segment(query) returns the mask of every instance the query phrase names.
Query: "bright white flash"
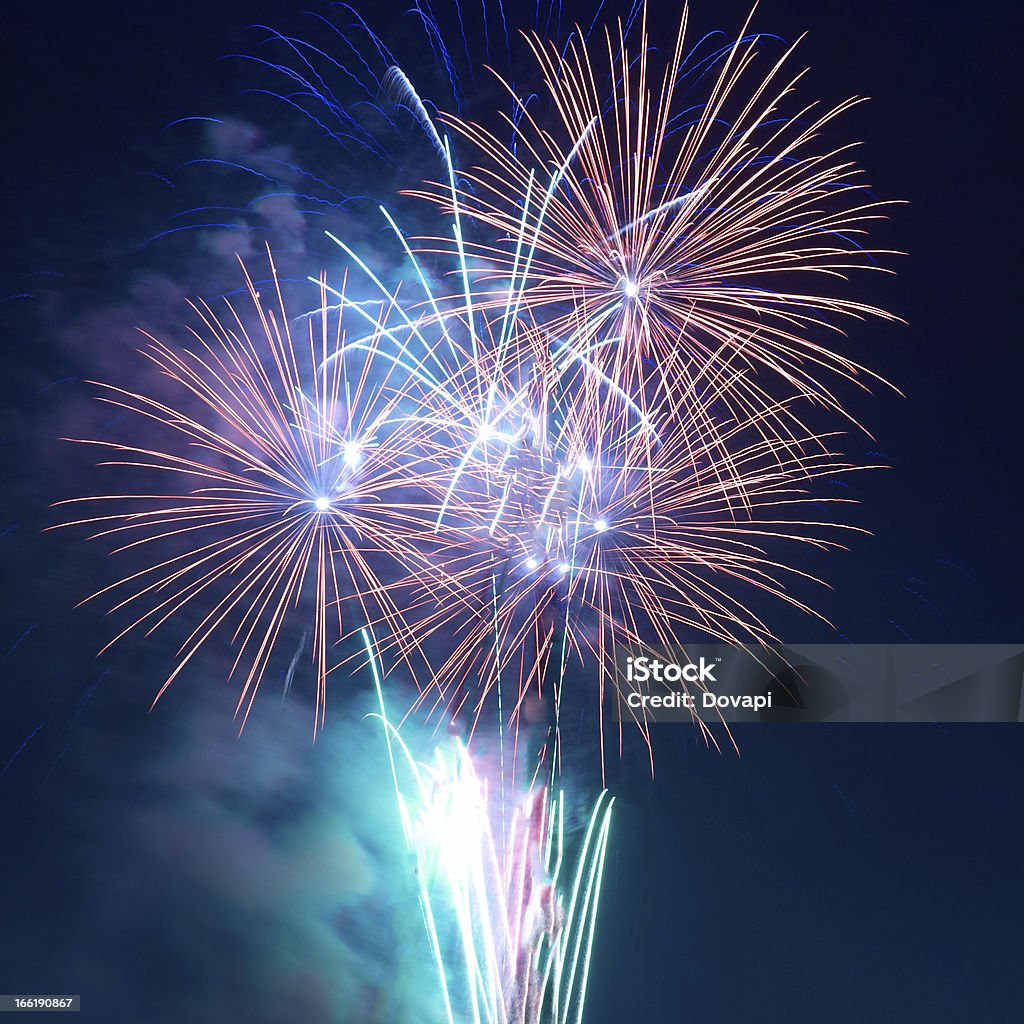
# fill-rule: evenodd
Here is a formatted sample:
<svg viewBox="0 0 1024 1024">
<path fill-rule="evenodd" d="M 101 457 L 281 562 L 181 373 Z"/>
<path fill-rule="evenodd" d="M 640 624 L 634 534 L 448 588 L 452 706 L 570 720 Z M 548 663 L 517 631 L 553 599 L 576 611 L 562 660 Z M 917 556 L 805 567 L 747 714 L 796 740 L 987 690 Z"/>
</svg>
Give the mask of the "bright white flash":
<svg viewBox="0 0 1024 1024">
<path fill-rule="evenodd" d="M 570 565 L 564 561 L 558 567 L 560 574 L 564 575 L 568 573 L 570 569 Z"/>
<path fill-rule="evenodd" d="M 344 462 L 349 467 L 353 469 L 357 467 L 361 459 L 361 450 L 358 443 L 350 440 L 345 443 L 343 453 Z"/>
<path fill-rule="evenodd" d="M 327 512 L 331 506 L 331 499 L 325 496 L 318 496 L 314 501 L 314 507 L 320 512 Z"/>
<path fill-rule="evenodd" d="M 539 565 L 539 561 L 534 557 L 529 557 L 525 563 L 528 569 L 532 570 L 536 570 Z"/>
<path fill-rule="evenodd" d="M 592 460 L 587 456 L 582 456 L 577 463 L 579 469 L 583 472 L 590 472 L 593 467 Z"/>
<path fill-rule="evenodd" d="M 626 298 L 633 299 L 637 297 L 639 293 L 639 287 L 636 281 L 626 278 L 623 282 L 623 292 Z"/>
<path fill-rule="evenodd" d="M 593 523 L 595 531 L 600 532 L 605 532 L 609 527 L 608 521 L 604 518 L 599 518 Z"/>
</svg>

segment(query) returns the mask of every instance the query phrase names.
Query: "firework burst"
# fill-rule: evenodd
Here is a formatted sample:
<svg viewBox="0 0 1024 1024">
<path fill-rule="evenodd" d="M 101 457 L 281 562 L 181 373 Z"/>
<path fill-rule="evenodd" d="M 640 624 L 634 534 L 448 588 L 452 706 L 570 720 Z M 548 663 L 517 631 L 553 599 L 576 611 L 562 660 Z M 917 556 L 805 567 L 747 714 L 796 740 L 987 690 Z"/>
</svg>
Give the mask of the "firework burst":
<svg viewBox="0 0 1024 1024">
<path fill-rule="evenodd" d="M 226 316 L 218 317 L 208 305 L 195 305 L 203 328 L 193 332 L 194 347 L 178 351 L 152 336 L 142 352 L 171 385 L 166 400 L 100 383 L 100 400 L 127 412 L 158 433 L 164 442 L 146 447 L 109 441 L 79 441 L 108 450 L 106 465 L 133 472 L 152 489 L 59 502 L 90 511 L 67 525 L 89 525 L 98 537 L 118 542 L 114 554 L 130 553 L 149 562 L 96 593 L 132 617 L 115 640 L 134 630 L 154 631 L 199 608 L 198 619 L 178 649 L 178 663 L 159 691 L 158 698 L 213 634 L 229 637 L 237 649 L 231 671 L 245 674 L 238 706 L 243 724 L 290 616 L 312 624 L 311 652 L 317 679 L 316 723 L 324 722 L 329 647 L 346 631 L 370 624 L 404 636 L 403 616 L 392 598 L 393 564 L 411 565 L 420 557 L 411 538 L 424 535 L 422 495 L 426 467 L 419 449 L 420 425 L 405 407 L 421 408 L 423 398 L 410 392 L 419 382 L 399 370 L 395 358 L 377 358 L 391 343 L 382 331 L 347 338 L 340 312 L 328 306 L 325 285 L 320 309 L 302 318 L 301 341 L 288 319 L 275 273 L 269 305 L 246 273 L 251 309 L 248 316 L 226 300 Z"/>
<path fill-rule="evenodd" d="M 707 356 L 691 356 L 689 373 L 675 382 L 673 398 L 612 375 L 618 367 L 599 362 L 598 350 L 615 348 L 621 339 L 604 336 L 581 349 L 578 328 L 560 336 L 523 305 L 528 286 L 521 277 L 496 306 L 459 249 L 452 288 L 434 289 L 398 228 L 391 222 L 422 293 L 407 297 L 405 363 L 416 349 L 437 368 L 428 437 L 437 471 L 423 476 L 435 509 L 429 558 L 423 558 L 412 578 L 404 615 L 418 643 L 431 637 L 434 669 L 419 701 L 435 711 L 470 718 L 472 731 L 495 700 L 503 729 L 512 728 L 517 744 L 524 708 L 532 714 L 540 700 L 554 728 L 537 746 L 553 751 L 562 685 L 570 672 L 584 668 L 595 681 L 604 763 L 605 708 L 616 681 L 616 651 L 637 646 L 709 639 L 761 643 L 775 639 L 761 607 L 767 597 L 814 615 L 789 584 L 814 578 L 778 553 L 787 543 L 823 549 L 841 547 L 845 528 L 836 520 L 844 499 L 821 499 L 820 483 L 856 469 L 835 451 L 835 436 L 808 432 L 781 437 L 770 425 L 802 398 L 796 395 L 750 412 L 736 395 L 746 385 L 725 344 Z M 386 658 L 394 648 L 408 658 L 408 637 L 402 634 L 381 637 L 379 653 Z M 456 239 L 462 214 L 453 174 L 450 185 Z M 392 303 L 395 295 L 375 279 L 382 303 Z M 342 243 L 346 255 L 366 270 L 355 251 Z"/>
<path fill-rule="evenodd" d="M 863 237 L 888 204 L 874 201 L 846 145 L 831 148 L 823 142 L 834 120 L 860 101 L 854 98 L 829 109 L 792 103 L 803 74 L 790 71 L 793 47 L 760 72 L 759 37 L 742 34 L 733 45 L 708 55 L 686 52 L 687 9 L 665 60 L 651 43 L 645 6 L 634 39 L 622 24 L 593 44 L 578 30 L 563 48 L 533 32 L 525 37 L 546 88 L 548 117 L 538 112 L 502 80 L 518 109 L 500 134 L 511 133 L 512 145 L 479 124 L 448 116 L 445 120 L 479 158 L 475 167 L 459 173 L 462 221 L 479 226 L 490 238 L 463 243 L 493 293 L 488 302 L 501 307 L 508 284 L 522 291 L 522 303 L 554 334 L 574 341 L 638 399 L 654 394 L 659 402 L 677 403 L 680 380 L 697 385 L 710 360 L 731 364 L 738 375 L 728 399 L 740 417 L 761 416 L 761 430 L 796 444 L 808 433 L 792 406 L 775 401 L 781 390 L 847 415 L 827 381 L 830 374 L 862 383 L 875 376 L 819 338 L 837 332 L 842 318 L 893 318 L 885 311 L 839 294 L 838 284 L 859 269 L 881 269 Z M 415 193 L 450 210 L 454 202 L 446 182 Z M 703 430 L 714 437 L 714 419 L 704 416 Z M 701 416 L 701 405 L 676 411 Z"/>
<path fill-rule="evenodd" d="M 823 110 L 791 104 L 802 75 L 789 72 L 792 48 L 765 67 L 746 25 L 738 41 L 713 53 L 686 52 L 686 8 L 672 47 L 659 56 L 642 13 L 595 43 L 578 30 L 562 46 L 537 33 L 525 36 L 547 97 L 533 105 L 500 78 L 514 106 L 501 132 L 453 115 L 443 121 L 475 160 L 467 172 L 412 81 L 374 35 L 369 38 L 388 72 L 373 77 L 379 93 L 411 113 L 444 170 L 413 194 L 450 219 L 444 237 L 413 244 L 385 206 L 379 208 L 402 267 L 396 286 L 357 245 L 329 231 L 348 267 L 340 289 L 317 277 L 319 307 L 289 321 L 275 271 L 269 304 L 246 273 L 251 310 L 195 305 L 202 326 L 181 351 L 151 336 L 143 352 L 168 392 L 101 385 L 101 397 L 159 436 L 151 442 L 80 441 L 106 450 L 105 464 L 140 480 L 137 488 L 60 503 L 134 566 L 96 594 L 128 617 L 125 633 L 180 627 L 184 636 L 158 698 L 206 644 L 231 643 L 243 726 L 271 664 L 287 663 L 287 687 L 308 638 L 316 679 L 315 731 L 324 721 L 333 644 L 359 633 L 353 660 L 373 674 L 395 790 L 446 1019 L 491 1024 L 580 1024 L 613 801 L 601 793 L 571 869 L 560 772 L 560 718 L 566 681 L 587 673 L 598 702 L 601 769 L 621 654 L 675 643 L 773 641 L 765 598 L 815 614 L 792 584 L 814 579 L 789 552 L 842 546 L 841 499 L 821 497 L 820 482 L 856 469 L 836 451 L 838 431 L 809 426 L 810 414 L 846 413 L 834 384 L 874 376 L 821 337 L 836 339 L 845 320 L 890 316 L 843 293 L 847 275 L 878 266 L 863 237 L 884 208 L 869 195 L 847 147 L 824 143 L 834 120 L 858 101 Z M 268 64 L 300 89 L 281 97 L 331 134 L 388 162 L 392 154 L 337 99 L 313 64 L 313 50 L 277 35 L 302 68 Z M 442 741 L 425 762 L 417 761 L 386 714 L 382 675 L 408 667 L 423 706 L 446 724 L 469 721 L 468 739 Z M 468 750 L 486 713 L 495 711 L 500 768 L 494 784 Z M 453 65 L 431 17 L 417 9 L 454 88 Z M 282 648 L 296 621 L 304 638 L 290 662 Z"/>
<path fill-rule="evenodd" d="M 448 122 L 481 156 L 477 168 L 463 173 L 408 76 L 393 66 L 384 80 L 430 138 L 447 179 L 419 193 L 451 216 L 449 241 L 418 252 L 384 206 L 380 209 L 406 269 L 400 285 L 386 285 L 357 248 L 331 233 L 359 283 L 358 298 L 320 282 L 322 308 L 302 320 L 309 339 L 297 345 L 282 308 L 264 311 L 250 281 L 260 327 L 251 337 L 233 310 L 230 330 L 201 308 L 209 335 L 198 356 L 153 341 L 147 355 L 188 400 L 187 408 L 108 387 L 108 399 L 154 421 L 191 451 L 111 445 L 120 464 L 188 481 L 181 495 L 116 495 L 117 510 L 88 519 L 133 549 L 163 541 L 189 545 L 107 588 L 146 630 L 210 601 L 181 650 L 172 680 L 215 630 L 228 629 L 248 667 L 240 706 L 247 713 L 288 614 L 305 596 L 313 601 L 318 721 L 322 721 L 330 642 L 368 624 L 389 666 L 426 660 L 421 701 L 477 720 L 495 690 L 503 728 L 517 726 L 524 703 L 535 694 L 557 715 L 562 685 L 572 664 L 592 670 L 601 707 L 614 677 L 616 647 L 706 639 L 764 642 L 773 637 L 760 600 L 768 596 L 811 612 L 789 585 L 807 573 L 774 549 L 788 541 L 826 549 L 842 539 L 817 482 L 853 468 L 835 451 L 836 432 L 805 425 L 809 406 L 840 408 L 828 375 L 862 379 L 860 366 L 816 340 L 835 318 L 887 315 L 825 287 L 855 269 L 874 267 L 874 254 L 855 240 L 881 212 L 861 184 L 846 147 L 820 149 L 821 135 L 850 104 L 783 114 L 800 76 L 786 72 L 790 52 L 759 74 L 758 37 L 748 36 L 702 59 L 685 49 L 687 12 L 666 59 L 654 56 L 645 8 L 633 35 L 622 23 L 597 46 L 576 32 L 562 50 L 537 34 L 526 37 L 548 91 L 550 122 L 523 103 L 509 120 L 512 147 L 481 126 L 449 117 Z"/>
<path fill-rule="evenodd" d="M 436 602 L 429 589 L 407 607 L 409 619 L 424 634 L 442 630 L 455 644 L 422 700 L 450 713 L 468 712 L 475 725 L 493 691 L 506 690 L 503 726 L 517 729 L 522 710 L 534 696 L 557 708 L 567 672 L 584 668 L 594 680 L 601 714 L 616 682 L 616 653 L 639 646 L 709 639 L 763 643 L 775 639 L 759 607 L 767 597 L 815 614 L 791 589 L 789 581 L 814 579 L 777 550 L 792 544 L 828 549 L 844 546 L 836 514 L 845 499 L 821 499 L 816 484 L 857 469 L 830 450 L 824 435 L 801 438 L 806 454 L 764 436 L 755 420 L 723 422 L 711 441 L 694 421 L 667 426 L 654 445 L 631 417 L 604 397 L 576 395 L 571 401 L 529 408 L 528 429 L 506 434 L 493 432 L 459 463 L 460 485 L 446 494 L 445 521 L 457 524 L 440 531 L 440 559 L 447 585 L 463 594 L 457 603 Z M 723 441 L 731 451 L 728 465 L 719 464 Z M 602 763 L 605 729 L 601 724 Z"/>
</svg>

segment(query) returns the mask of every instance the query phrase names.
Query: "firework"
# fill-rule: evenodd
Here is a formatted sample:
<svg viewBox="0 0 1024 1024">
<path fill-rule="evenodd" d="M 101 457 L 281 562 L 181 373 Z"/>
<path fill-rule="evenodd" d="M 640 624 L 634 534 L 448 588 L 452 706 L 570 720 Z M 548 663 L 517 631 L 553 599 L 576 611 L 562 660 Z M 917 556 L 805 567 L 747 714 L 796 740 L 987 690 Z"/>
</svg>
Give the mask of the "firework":
<svg viewBox="0 0 1024 1024">
<path fill-rule="evenodd" d="M 156 439 L 132 444 L 103 441 L 107 465 L 141 480 L 137 487 L 60 504 L 131 560 L 130 569 L 97 594 L 130 620 L 118 635 L 180 626 L 185 634 L 159 696 L 206 645 L 233 644 L 232 674 L 243 676 L 237 711 L 243 726 L 270 665 L 281 664 L 286 690 L 308 645 L 316 677 L 315 728 L 322 727 L 334 660 L 371 670 L 396 798 L 445 1019 L 483 1024 L 581 1024 L 613 802 L 603 791 L 579 841 L 570 832 L 560 774 L 563 695 L 570 680 L 586 677 L 598 704 L 601 770 L 606 762 L 606 718 L 623 653 L 708 639 L 759 644 L 774 640 L 765 599 L 816 614 L 793 584 L 816 580 L 792 551 L 841 547 L 845 499 L 821 496 L 821 483 L 857 469 L 838 452 L 836 382 L 874 376 L 822 337 L 835 340 L 845 319 L 889 316 L 844 294 L 846 275 L 877 267 L 865 231 L 881 215 L 846 147 L 821 142 L 855 99 L 826 110 L 791 104 L 802 75 L 788 72 L 792 49 L 762 70 L 756 35 L 709 54 L 686 53 L 686 9 L 672 48 L 659 57 L 642 14 L 596 42 L 579 30 L 563 45 L 537 33 L 525 37 L 547 95 L 533 106 L 502 80 L 514 107 L 498 132 L 458 116 L 438 117 L 377 37 L 369 37 L 385 73 L 363 60 L 354 81 L 412 115 L 443 171 L 413 193 L 448 222 L 414 243 L 383 204 L 378 239 L 393 248 L 390 271 L 341 232 L 327 232 L 347 267 L 340 288 L 314 276 L 320 304 L 289 321 L 275 271 L 269 304 L 246 274 L 252 309 L 194 307 L 203 325 L 181 351 L 152 337 L 144 350 L 161 387 L 134 391 L 102 384 L 101 399 L 137 417 Z M 336 96 L 314 62 L 325 53 L 277 35 L 303 67 L 271 64 L 299 89 L 280 97 L 334 137 L 388 162 L 393 154 Z M 386 712 L 383 670 L 409 672 L 419 692 L 412 705 L 463 731 L 417 759 Z M 455 67 L 431 15 L 419 14 L 457 97 Z M 479 730 L 497 722 L 497 771 L 485 770 Z"/>
<path fill-rule="evenodd" d="M 820 499 L 817 484 L 855 469 L 834 451 L 834 437 L 808 432 L 783 438 L 767 427 L 796 397 L 748 413 L 734 395 L 745 381 L 723 346 L 676 383 L 674 399 L 628 388 L 597 360 L 596 349 L 619 341 L 607 338 L 580 349 L 577 330 L 559 336 L 521 307 L 527 290 L 523 278 L 498 307 L 487 306 L 488 293 L 459 251 L 452 285 L 443 291 L 430 285 L 417 257 L 390 218 L 419 288 L 408 301 L 407 331 L 446 383 L 435 388 L 429 431 L 436 471 L 425 475 L 434 507 L 432 556 L 419 564 L 404 611 L 414 637 L 433 638 L 434 666 L 420 702 L 451 716 L 470 715 L 473 730 L 495 697 L 502 728 L 518 732 L 524 707 L 538 699 L 548 707 L 551 730 L 537 744 L 553 751 L 562 685 L 572 668 L 585 668 L 595 683 L 604 764 L 604 708 L 615 679 L 617 650 L 696 639 L 766 642 L 775 638 L 754 603 L 770 597 L 814 614 L 788 587 L 789 579 L 813 578 L 772 550 L 789 542 L 822 548 L 841 547 L 843 527 L 834 520 L 843 499 Z M 404 635 L 383 636 L 378 650 L 408 652 Z M 458 239 L 461 208 L 453 174 L 450 188 Z M 374 277 L 383 304 L 396 296 Z M 339 242 L 360 270 L 368 269 L 352 248 Z M 407 363 L 417 347 L 405 345 Z"/>
<path fill-rule="evenodd" d="M 613 801 L 604 791 L 595 803 L 571 876 L 566 842 L 565 799 L 560 789 L 552 798 L 545 786 L 505 794 L 503 778 L 495 789 L 479 773 L 465 746 L 454 739 L 435 747 L 431 761 L 419 763 L 389 721 L 369 635 L 363 637 L 372 662 L 404 838 L 415 864 L 421 910 L 448 1022 L 472 1020 L 491 1024 L 568 1024 L 582 1019 Z"/>
<path fill-rule="evenodd" d="M 747 411 L 744 378 L 724 344 L 678 379 L 671 400 L 600 354 L 621 347 L 618 336 L 593 335 L 585 312 L 568 332 L 556 332 L 525 304 L 529 284 L 524 274 L 496 308 L 459 247 L 454 288 L 439 288 L 386 210 L 384 215 L 412 270 L 412 288 L 387 288 L 353 247 L 336 238 L 371 300 L 319 282 L 321 305 L 301 321 L 307 338 L 298 344 L 277 292 L 277 311 L 265 310 L 252 282 L 248 283 L 261 331 L 251 336 L 230 304 L 233 326 L 224 327 L 207 307 L 197 307 L 211 337 L 196 334 L 201 351 L 180 353 L 153 339 L 146 353 L 186 401 L 166 402 L 108 386 L 106 399 L 169 430 L 167 445 L 147 448 L 104 443 L 119 456 L 111 464 L 184 480 L 183 493 L 122 494 L 93 499 L 115 509 L 76 521 L 102 525 L 99 536 L 126 538 L 119 551 L 175 542 L 184 547 L 98 592 L 119 595 L 116 608 L 142 609 L 127 628 L 153 629 L 203 601 L 212 603 L 183 644 L 167 686 L 216 630 L 230 631 L 239 648 L 232 673 L 248 660 L 239 708 L 247 714 L 287 616 L 306 594 L 313 602 L 312 654 L 318 677 L 317 723 L 323 722 L 330 644 L 369 624 L 392 664 L 428 661 L 421 700 L 457 714 L 467 702 L 475 724 L 500 678 L 514 687 L 500 713 L 503 728 L 517 729 L 523 704 L 533 693 L 549 705 L 556 728 L 561 687 L 571 663 L 592 667 L 602 714 L 618 648 L 687 637 L 765 641 L 773 634 L 738 589 L 769 595 L 811 611 L 787 590 L 786 577 L 807 575 L 769 552 L 782 539 L 829 548 L 839 541 L 812 483 L 852 469 L 833 452 L 827 434 L 779 435 L 768 426 L 795 398 Z M 454 237 L 461 239 L 459 193 L 451 167 Z M 532 229 L 522 223 L 521 252 Z"/>
<path fill-rule="evenodd" d="M 405 407 L 423 408 L 418 379 L 399 371 L 385 329 L 348 338 L 340 311 L 330 308 L 324 284 L 320 310 L 302 318 L 299 338 L 288 320 L 275 273 L 270 305 L 245 274 L 252 307 L 248 317 L 226 300 L 227 315 L 219 318 L 206 304 L 193 307 L 202 322 L 191 349 L 178 351 L 152 336 L 142 352 L 169 384 L 166 399 L 99 383 L 101 400 L 131 414 L 159 435 L 163 443 L 145 447 L 111 441 L 80 441 L 111 453 L 103 465 L 134 472 L 149 489 L 59 502 L 90 511 L 66 525 L 89 525 L 97 537 L 118 542 L 114 552 L 149 559 L 89 598 L 104 597 L 132 617 L 115 640 L 134 630 L 153 631 L 195 611 L 195 622 L 177 651 L 177 664 L 159 691 L 158 698 L 214 633 L 229 639 L 237 648 L 231 672 L 244 674 L 238 710 L 244 722 L 289 618 L 312 626 L 311 654 L 317 677 L 316 723 L 324 722 L 329 647 L 348 630 L 347 619 L 405 635 L 401 612 L 391 596 L 392 562 L 410 566 L 420 555 L 410 539 L 430 532 L 418 527 L 425 464 L 419 449 L 420 426 Z M 379 323 L 386 311 L 369 318 Z"/>
<path fill-rule="evenodd" d="M 808 575 L 773 551 L 789 542 L 826 548 L 842 546 L 840 530 L 828 506 L 843 499 L 815 499 L 813 483 L 854 469 L 841 459 L 819 455 L 785 460 L 786 450 L 771 446 L 748 425 L 736 425 L 723 435 L 735 448 L 727 473 L 715 472 L 715 445 L 702 444 L 699 434 L 677 431 L 650 455 L 640 443 L 567 417 L 562 434 L 547 448 L 535 448 L 522 441 L 493 454 L 486 485 L 474 478 L 475 494 L 491 498 L 468 510 L 464 503 L 471 486 L 462 487 L 452 513 L 464 520 L 476 514 L 477 530 L 445 554 L 446 571 L 468 596 L 457 610 L 425 600 L 428 629 L 447 623 L 459 641 L 436 677 L 434 702 L 459 711 L 467 700 L 475 720 L 491 690 L 503 684 L 513 689 L 504 724 L 515 726 L 530 694 L 557 704 L 567 671 L 583 668 L 594 682 L 600 710 L 616 678 L 616 653 L 647 643 L 667 644 L 697 637 L 768 643 L 772 631 L 755 609 L 768 596 L 814 613 L 790 591 L 786 580 Z"/>
<path fill-rule="evenodd" d="M 759 37 L 742 33 L 734 44 L 709 55 L 686 52 L 686 8 L 674 44 L 660 63 L 650 38 L 644 6 L 634 39 L 622 23 L 592 44 L 579 29 L 564 47 L 535 33 L 525 35 L 545 87 L 547 103 L 539 113 L 502 80 L 517 110 L 499 133 L 452 115 L 444 120 L 479 158 L 475 167 L 458 172 L 462 230 L 458 241 L 493 294 L 477 304 L 503 306 L 509 285 L 552 335 L 569 338 L 641 402 L 652 395 L 670 404 L 696 387 L 709 363 L 731 365 L 737 376 L 726 397 L 738 417 L 761 416 L 761 430 L 798 446 L 808 431 L 790 404 L 777 405 L 777 397 L 795 394 L 846 415 L 827 378 L 838 375 L 861 384 L 874 375 L 820 339 L 837 333 L 842 318 L 893 318 L 883 310 L 841 295 L 836 286 L 854 271 L 880 268 L 863 237 L 887 204 L 874 201 L 846 145 L 830 148 L 822 143 L 834 120 L 860 101 L 855 98 L 823 111 L 816 104 L 792 105 L 802 74 L 790 71 L 792 47 L 760 73 Z M 447 181 L 415 193 L 451 211 L 455 203 Z M 713 417 L 702 416 L 702 430 L 711 438 L 717 434 Z M 485 237 L 469 241 L 470 224 Z M 701 407 L 676 410 L 701 417 Z"/>
<path fill-rule="evenodd" d="M 702 61 L 685 53 L 686 13 L 669 57 L 656 69 L 644 11 L 634 40 L 627 26 L 605 35 L 603 52 L 576 33 L 562 51 L 537 34 L 527 38 L 548 91 L 552 126 L 520 103 L 510 148 L 484 127 L 450 117 L 447 122 L 481 154 L 475 170 L 462 172 L 409 77 L 393 65 L 384 77 L 390 95 L 412 112 L 443 164 L 444 180 L 420 194 L 450 214 L 449 243 L 418 252 L 386 208 L 379 208 L 406 269 L 400 285 L 385 284 L 356 246 L 331 233 L 350 267 L 344 288 L 320 281 L 322 308 L 302 320 L 310 339 L 297 348 L 286 319 L 258 308 L 261 329 L 254 338 L 224 330 L 209 311 L 202 312 L 226 356 L 204 341 L 204 356 L 181 355 L 155 341 L 148 355 L 216 424 L 173 405 L 110 388 L 115 400 L 197 446 L 200 457 L 114 446 L 121 463 L 190 479 L 185 495 L 97 499 L 131 506 L 96 518 L 104 535 L 131 536 L 128 548 L 184 537 L 192 548 L 153 563 L 100 593 L 129 591 L 118 607 L 147 606 L 131 625 L 152 628 L 205 599 L 213 602 L 181 649 L 173 678 L 222 623 L 249 659 L 242 699 L 247 711 L 289 611 L 307 594 L 314 601 L 313 649 L 322 719 L 330 642 L 368 624 L 389 665 L 427 661 L 420 701 L 479 721 L 489 697 L 496 695 L 502 729 L 517 728 L 527 700 L 545 702 L 556 733 L 562 687 L 573 665 L 589 670 L 601 709 L 615 677 L 616 648 L 706 639 L 764 642 L 774 638 L 760 603 L 767 596 L 813 612 L 789 587 L 806 572 L 775 549 L 788 542 L 821 548 L 839 546 L 838 501 L 817 494 L 819 481 L 854 469 L 835 451 L 837 434 L 804 425 L 808 405 L 839 406 L 825 381 L 830 373 L 860 379 L 861 367 L 815 340 L 834 316 L 885 315 L 824 288 L 793 290 L 796 277 L 819 284 L 872 264 L 872 253 L 851 240 L 877 215 L 844 148 L 820 152 L 817 138 L 846 105 L 818 114 L 781 115 L 798 78 L 785 72 L 789 53 L 758 77 L 757 38 L 746 36 Z M 707 79 L 710 95 L 696 104 L 691 94 Z"/>
</svg>

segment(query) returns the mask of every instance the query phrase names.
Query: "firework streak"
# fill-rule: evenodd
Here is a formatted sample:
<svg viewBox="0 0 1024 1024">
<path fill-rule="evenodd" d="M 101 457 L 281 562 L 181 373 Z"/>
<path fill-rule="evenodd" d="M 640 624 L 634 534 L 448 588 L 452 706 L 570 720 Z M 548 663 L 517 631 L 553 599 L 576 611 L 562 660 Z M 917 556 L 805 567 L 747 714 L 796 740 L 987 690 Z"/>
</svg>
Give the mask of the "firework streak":
<svg viewBox="0 0 1024 1024">
<path fill-rule="evenodd" d="M 566 890 L 565 801 L 560 789 L 553 798 L 543 785 L 499 801 L 487 781 L 480 777 L 464 744 L 454 739 L 435 748 L 433 761 L 418 764 L 387 716 L 379 674 L 373 670 L 404 838 L 415 864 L 421 908 L 447 1020 L 496 1024 L 579 1024 L 582 1017 L 613 802 L 603 791 L 595 804 Z M 364 633 L 365 644 L 372 657 L 372 642 Z"/>
<path fill-rule="evenodd" d="M 589 44 L 579 32 L 564 46 L 533 33 L 525 36 L 547 95 L 549 115 L 541 124 L 511 85 L 499 78 L 515 109 L 505 126 L 512 145 L 482 126 L 450 115 L 444 119 L 481 162 L 460 174 L 457 249 L 475 261 L 480 279 L 491 282 L 491 293 L 476 304 L 503 305 L 509 282 L 520 291 L 519 306 L 536 314 L 552 336 L 570 337 L 640 402 L 653 393 L 713 437 L 719 433 L 707 403 L 671 403 L 679 381 L 697 385 L 711 368 L 730 366 L 736 376 L 723 399 L 743 416 L 761 414 L 761 428 L 799 442 L 804 429 L 789 407 L 777 408 L 773 394 L 796 394 L 840 413 L 843 409 L 826 382 L 830 374 L 858 381 L 868 371 L 820 342 L 816 334 L 838 334 L 833 317 L 894 319 L 886 311 L 834 293 L 851 271 L 880 269 L 875 258 L 886 253 L 859 242 L 888 205 L 872 198 L 847 145 L 821 152 L 818 142 L 836 118 L 861 101 L 855 98 L 823 111 L 811 103 L 784 117 L 782 108 L 804 75 L 788 70 L 793 47 L 759 74 L 759 37 L 745 34 L 708 60 L 686 59 L 687 8 L 666 59 L 651 42 L 645 6 L 632 44 L 620 24 Z M 451 212 L 454 200 L 447 181 L 417 193 Z M 497 241 L 463 242 L 472 222 Z M 708 95 L 695 103 L 697 88 Z"/>
</svg>

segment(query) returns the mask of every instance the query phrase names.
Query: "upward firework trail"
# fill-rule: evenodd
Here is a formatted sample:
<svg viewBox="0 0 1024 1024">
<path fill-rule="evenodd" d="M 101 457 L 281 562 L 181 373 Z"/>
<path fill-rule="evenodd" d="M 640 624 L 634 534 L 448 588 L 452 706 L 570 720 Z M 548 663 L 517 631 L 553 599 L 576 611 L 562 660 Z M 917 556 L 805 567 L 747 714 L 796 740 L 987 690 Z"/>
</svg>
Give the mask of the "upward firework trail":
<svg viewBox="0 0 1024 1024">
<path fill-rule="evenodd" d="M 432 761 L 419 763 L 389 721 L 369 637 L 363 636 L 372 665 L 405 843 L 414 858 L 421 910 L 436 970 L 446 1021 L 474 1021 L 483 1024 L 577 1024 L 582 1020 L 613 802 L 603 791 L 595 804 L 571 874 L 566 838 L 564 794 L 539 787 L 499 795 L 477 769 L 465 746 L 453 739 L 436 747 Z"/>
</svg>

